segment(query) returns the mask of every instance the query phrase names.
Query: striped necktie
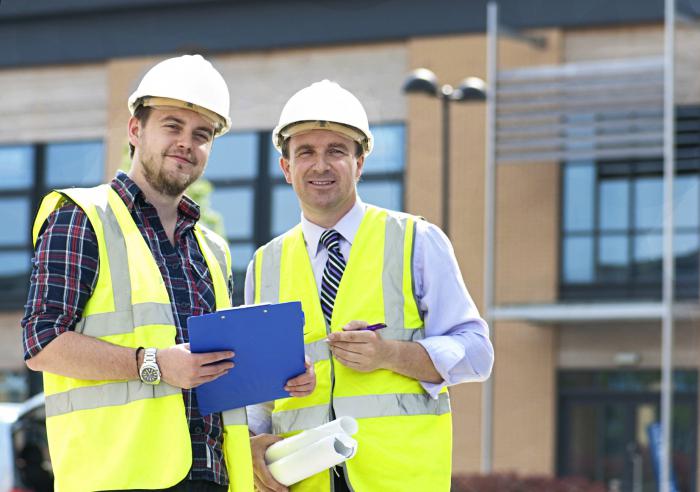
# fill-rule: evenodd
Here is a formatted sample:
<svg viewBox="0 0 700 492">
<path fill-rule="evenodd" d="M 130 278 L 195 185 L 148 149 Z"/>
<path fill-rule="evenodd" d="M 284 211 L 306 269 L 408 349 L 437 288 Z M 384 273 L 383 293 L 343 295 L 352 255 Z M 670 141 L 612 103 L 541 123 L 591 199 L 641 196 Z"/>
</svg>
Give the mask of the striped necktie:
<svg viewBox="0 0 700 492">
<path fill-rule="evenodd" d="M 329 326 L 330 326 L 334 303 L 338 289 L 346 264 L 340 250 L 340 242 L 341 235 L 332 228 L 323 232 L 320 237 L 320 241 L 328 251 L 328 258 L 323 273 L 321 285 L 321 305 L 324 316 Z"/>
</svg>

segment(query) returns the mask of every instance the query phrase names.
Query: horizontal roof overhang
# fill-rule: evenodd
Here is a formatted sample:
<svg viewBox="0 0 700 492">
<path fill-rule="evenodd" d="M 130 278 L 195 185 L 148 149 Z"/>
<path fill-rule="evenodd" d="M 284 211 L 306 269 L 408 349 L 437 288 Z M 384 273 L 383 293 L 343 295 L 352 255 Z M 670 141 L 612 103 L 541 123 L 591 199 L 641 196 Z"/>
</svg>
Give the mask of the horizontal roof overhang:
<svg viewBox="0 0 700 492">
<path fill-rule="evenodd" d="M 247 0 L 33 0 L 3 0 L 0 11 L 0 67 L 94 62 L 123 57 L 150 56 L 195 51 L 210 55 L 220 53 L 340 44 L 405 40 L 413 37 L 485 32 L 487 0 L 358 0 L 354 2 L 331 0 L 312 2 L 305 0 L 267 0 L 263 2 Z M 499 0 L 501 23 L 515 29 L 554 27 L 568 28 L 648 23 L 660 23 L 663 19 L 663 0 L 589 0 L 582 2 L 564 2 L 560 0 Z M 680 10 L 694 14 L 692 0 L 678 0 Z"/>
<path fill-rule="evenodd" d="M 641 321 L 660 321 L 664 314 L 664 304 L 660 302 L 634 302 L 604 303 L 568 303 L 499 305 L 492 308 L 491 318 L 497 321 L 523 321 L 540 324 L 557 324 L 616 321 L 620 322 Z M 700 303 L 696 302 L 674 303 L 673 308 L 675 320 L 700 320 Z"/>
</svg>

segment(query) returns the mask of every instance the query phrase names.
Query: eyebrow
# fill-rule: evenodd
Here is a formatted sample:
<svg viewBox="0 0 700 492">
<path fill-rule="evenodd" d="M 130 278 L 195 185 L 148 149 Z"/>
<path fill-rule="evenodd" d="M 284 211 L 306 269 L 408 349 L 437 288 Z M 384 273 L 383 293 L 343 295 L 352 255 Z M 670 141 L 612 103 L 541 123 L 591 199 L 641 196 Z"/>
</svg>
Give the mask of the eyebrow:
<svg viewBox="0 0 700 492">
<path fill-rule="evenodd" d="M 328 145 L 329 147 L 338 148 L 348 151 L 348 147 L 345 143 L 341 142 L 333 142 Z"/>
<path fill-rule="evenodd" d="M 332 142 L 326 146 L 332 148 L 338 148 L 347 151 L 349 147 L 345 143 L 341 142 Z M 314 146 L 310 144 L 302 144 L 295 149 L 295 154 L 303 150 L 315 150 Z"/>
<path fill-rule="evenodd" d="M 170 121 L 177 123 L 183 126 L 185 125 L 185 121 L 175 116 L 169 115 L 165 115 L 161 120 L 161 122 L 165 122 Z M 197 131 L 203 131 L 207 133 L 209 137 L 212 137 L 214 133 L 212 129 L 204 126 L 200 126 L 194 129 Z"/>
<path fill-rule="evenodd" d="M 308 144 L 303 144 L 301 145 L 295 149 L 295 154 L 303 150 L 314 150 L 314 148 L 312 145 Z"/>
</svg>

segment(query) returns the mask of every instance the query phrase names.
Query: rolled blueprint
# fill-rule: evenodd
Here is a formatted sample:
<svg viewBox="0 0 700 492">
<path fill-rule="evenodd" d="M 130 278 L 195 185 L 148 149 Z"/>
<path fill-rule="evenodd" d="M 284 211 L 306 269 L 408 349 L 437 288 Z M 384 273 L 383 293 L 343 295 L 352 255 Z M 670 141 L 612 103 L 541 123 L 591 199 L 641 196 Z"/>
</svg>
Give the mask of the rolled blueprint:
<svg viewBox="0 0 700 492">
<path fill-rule="evenodd" d="M 328 436 L 339 434 L 352 435 L 356 433 L 358 429 L 357 421 L 353 418 L 348 416 L 344 416 L 315 428 L 307 430 L 294 436 L 285 439 L 274 444 L 268 448 L 265 454 L 265 459 L 268 464 L 272 463 L 296 451 L 306 447 Z"/>
<path fill-rule="evenodd" d="M 280 441 L 269 447 L 265 454 L 265 460 L 272 475 L 279 482 L 288 486 L 331 467 L 341 463 L 355 455 L 357 448 L 357 441 L 349 436 L 358 431 L 358 424 L 354 418 L 346 416 Z"/>
<path fill-rule="evenodd" d="M 342 433 L 327 436 L 316 442 L 302 449 L 296 451 L 268 465 L 268 469 L 274 478 L 283 485 L 288 486 L 336 465 L 354 456 L 357 446 L 357 442 L 349 436 Z"/>
</svg>

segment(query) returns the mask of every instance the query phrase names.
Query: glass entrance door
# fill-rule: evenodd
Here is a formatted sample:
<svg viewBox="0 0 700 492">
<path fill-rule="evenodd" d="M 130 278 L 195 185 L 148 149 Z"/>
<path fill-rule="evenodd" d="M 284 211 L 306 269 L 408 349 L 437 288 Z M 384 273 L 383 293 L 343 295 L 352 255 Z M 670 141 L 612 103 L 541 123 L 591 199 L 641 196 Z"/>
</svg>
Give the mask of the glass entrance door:
<svg viewBox="0 0 700 492">
<path fill-rule="evenodd" d="M 611 371 L 606 374 L 560 374 L 558 472 L 560 476 L 581 476 L 604 483 L 609 489 L 624 492 L 655 492 L 658 488 L 648 433 L 649 425 L 660 420 L 658 385 L 649 385 L 643 372 L 638 372 L 616 377 Z M 685 492 L 695 491 L 697 392 L 680 390 L 674 395 L 673 436 L 673 465 L 676 482 L 680 491 Z M 694 371 L 688 380 L 684 390 L 696 390 L 696 377 Z M 583 379 L 588 381 L 587 387 L 580 386 Z"/>
</svg>

